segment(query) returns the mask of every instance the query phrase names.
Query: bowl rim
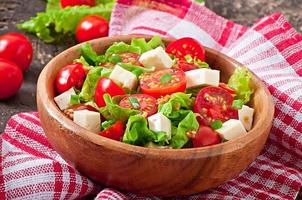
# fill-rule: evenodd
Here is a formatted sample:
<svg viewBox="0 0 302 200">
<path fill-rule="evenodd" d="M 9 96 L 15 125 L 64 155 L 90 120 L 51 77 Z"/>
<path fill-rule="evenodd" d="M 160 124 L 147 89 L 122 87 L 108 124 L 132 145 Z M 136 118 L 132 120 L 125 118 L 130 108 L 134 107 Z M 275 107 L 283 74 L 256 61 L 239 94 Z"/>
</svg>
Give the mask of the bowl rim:
<svg viewBox="0 0 302 200">
<path fill-rule="evenodd" d="M 58 60 L 62 59 L 72 51 L 77 51 L 83 43 L 80 43 L 63 51 L 52 59 L 43 69 L 39 77 L 37 85 L 37 100 L 40 95 L 40 100 L 48 114 L 71 133 L 73 133 L 94 145 L 101 146 L 114 151 L 118 151 L 122 154 L 136 154 L 142 156 L 156 157 L 163 156 L 164 152 L 164 158 L 189 160 L 192 158 L 205 158 L 211 156 L 222 155 L 221 149 L 223 149 L 223 154 L 227 154 L 242 148 L 247 144 L 255 140 L 263 134 L 263 130 L 271 127 L 274 114 L 274 104 L 270 93 L 262 81 L 253 73 L 253 82 L 257 82 L 264 91 L 266 95 L 266 99 L 263 99 L 263 107 L 268 108 L 262 112 L 267 113 L 266 117 L 258 121 L 258 123 L 253 125 L 252 129 L 246 134 L 240 136 L 233 140 L 227 142 L 205 147 L 177 149 L 167 149 L 149 148 L 128 144 L 103 137 L 91 132 L 76 124 L 66 116 L 63 113 L 57 106 L 47 89 L 51 87 L 49 81 L 47 81 L 48 74 L 52 73 L 53 64 Z M 150 39 L 152 36 L 142 36 L 124 35 L 122 36 L 117 36 L 101 38 L 89 41 L 89 43 L 101 43 L 109 39 L 112 41 L 124 41 L 134 37 Z M 214 53 L 229 61 L 234 65 L 238 67 L 243 67 L 244 65 L 222 53 L 216 50 L 206 47 L 205 48 L 206 51 Z M 176 39 L 162 37 L 163 41 L 170 42 Z M 189 154 L 193 156 L 188 156 Z"/>
</svg>

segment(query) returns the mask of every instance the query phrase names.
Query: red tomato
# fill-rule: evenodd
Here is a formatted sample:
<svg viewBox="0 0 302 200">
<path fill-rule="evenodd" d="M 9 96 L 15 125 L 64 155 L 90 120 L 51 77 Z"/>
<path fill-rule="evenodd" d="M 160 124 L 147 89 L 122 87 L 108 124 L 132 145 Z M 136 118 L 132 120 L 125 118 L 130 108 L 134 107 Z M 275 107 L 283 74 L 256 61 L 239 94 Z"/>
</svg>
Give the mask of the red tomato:
<svg viewBox="0 0 302 200">
<path fill-rule="evenodd" d="M 76 38 L 78 42 L 83 42 L 94 39 L 108 36 L 109 26 L 109 25 L 106 19 L 100 16 L 94 15 L 89 15 L 81 20 L 77 27 L 76 32 Z"/>
<path fill-rule="evenodd" d="M 3 58 L 11 61 L 17 64 L 19 68 L 23 71 L 27 70 L 29 67 L 32 60 L 33 52 L 32 46 L 29 40 L 23 35 L 19 33 L 10 33 L 0 36 L 0 58 Z"/>
<path fill-rule="evenodd" d="M 192 63 L 188 63 L 187 61 L 183 60 L 179 60 L 176 65 L 175 67 L 180 69 L 184 71 L 188 71 L 196 69 L 200 68 L 199 67 Z"/>
<path fill-rule="evenodd" d="M 171 69 L 164 69 L 153 72 L 147 73 L 142 74 L 140 77 L 140 84 L 141 90 L 144 94 L 148 94 L 156 98 L 177 92 L 184 92 L 186 88 L 186 81 L 185 74 L 182 70 L 174 68 L 169 68 Z"/>
<path fill-rule="evenodd" d="M 205 61 L 205 50 L 201 44 L 196 40 L 192 38 L 186 37 L 177 40 L 171 43 L 167 46 L 166 51 L 169 54 L 171 54 L 180 59 L 184 59 L 186 57 L 184 56 L 190 55 L 193 59 L 195 58 L 200 60 L 201 61 Z"/>
<path fill-rule="evenodd" d="M 100 132 L 99 135 L 103 136 L 104 137 L 119 141 L 121 141 L 122 138 L 124 134 L 124 125 L 122 121 L 118 121 L 112 125 L 108 128 Z"/>
<path fill-rule="evenodd" d="M 4 99 L 9 97 L 15 94 L 20 88 L 22 84 L 23 80 L 23 75 L 21 69 L 14 63 L 10 61 L 0 58 L 0 99 Z"/>
<path fill-rule="evenodd" d="M 142 112 L 146 112 L 148 117 L 156 113 L 157 111 L 157 102 L 155 98 L 149 95 L 143 94 L 132 94 L 134 95 L 127 96 L 122 99 L 119 104 L 122 107 L 138 110 L 139 110 Z M 130 100 L 131 100 L 130 98 L 137 100 L 138 104 L 138 107 L 136 107 L 136 104 L 131 103 Z"/>
<path fill-rule="evenodd" d="M 197 119 L 199 120 L 200 124 L 209 126 L 216 120 L 221 120 L 222 122 L 226 121 L 231 118 L 238 118 L 237 110 L 236 110 L 232 108 L 233 96 L 223 88 L 210 86 L 202 89 L 201 89 L 196 98 L 195 105 L 194 103 L 193 111 L 200 114 Z"/>
<path fill-rule="evenodd" d="M 234 89 L 229 87 L 227 84 L 223 83 L 219 83 L 219 87 L 220 87 L 224 89 L 230 93 L 230 94 L 234 95 L 236 93 L 236 89 L 235 91 Z"/>
<path fill-rule="evenodd" d="M 68 6 L 77 6 L 84 5 L 91 6 L 95 6 L 96 2 L 96 0 L 60 0 L 61 6 L 63 8 L 67 7 Z"/>
<path fill-rule="evenodd" d="M 56 78 L 56 88 L 58 93 L 60 94 L 68 90 L 72 87 L 74 87 L 77 89 L 81 89 L 82 86 L 84 82 L 86 75 L 86 73 L 81 63 L 75 63 L 67 65 L 60 70 Z"/>
<path fill-rule="evenodd" d="M 104 101 L 103 96 L 106 93 L 108 93 L 111 97 L 119 95 L 125 95 L 125 93 L 123 89 L 112 81 L 111 79 L 107 78 L 100 78 L 97 84 L 95 94 L 95 100 L 96 104 L 100 107 L 102 107 L 106 105 Z"/>
<path fill-rule="evenodd" d="M 196 134 L 192 139 L 193 147 L 201 147 L 208 146 L 216 144 L 218 144 L 221 142 L 221 138 L 220 138 L 218 133 L 209 127 L 207 126 L 200 126 L 199 129 Z"/>
</svg>

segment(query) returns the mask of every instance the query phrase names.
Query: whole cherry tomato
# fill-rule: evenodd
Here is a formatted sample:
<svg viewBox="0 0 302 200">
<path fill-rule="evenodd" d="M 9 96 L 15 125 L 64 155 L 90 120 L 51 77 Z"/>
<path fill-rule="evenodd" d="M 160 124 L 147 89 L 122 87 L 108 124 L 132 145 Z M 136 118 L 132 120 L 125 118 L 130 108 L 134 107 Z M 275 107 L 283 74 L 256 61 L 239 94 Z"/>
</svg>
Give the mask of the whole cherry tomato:
<svg viewBox="0 0 302 200">
<path fill-rule="evenodd" d="M 29 67 L 32 60 L 33 52 L 32 46 L 29 40 L 23 35 L 19 33 L 7 33 L 7 34 L 0 36 L 0 58 L 3 58 L 9 60 L 13 62 L 23 71 L 27 70 Z"/>
<path fill-rule="evenodd" d="M 83 42 L 94 39 L 108 36 L 109 26 L 109 25 L 106 19 L 100 16 L 94 15 L 89 15 L 81 20 L 77 27 L 76 32 L 76 38 L 78 42 Z"/>
<path fill-rule="evenodd" d="M 103 96 L 106 93 L 108 93 L 111 97 L 119 95 L 125 95 L 125 93 L 123 89 L 112 81 L 111 79 L 107 78 L 100 78 L 97 84 L 95 92 L 95 100 L 96 104 L 100 107 L 102 107 L 106 105 L 104 101 Z"/>
<path fill-rule="evenodd" d="M 95 6 L 96 1 L 94 0 L 60 0 L 61 6 L 63 8 L 67 7 L 68 6 L 79 6 L 84 5 L 91 6 Z"/>
<path fill-rule="evenodd" d="M 14 63 L 5 59 L 0 58 L 0 99 L 4 99 L 9 97 L 15 94 L 20 88 L 22 84 L 23 80 L 23 75 L 21 69 Z"/>
<path fill-rule="evenodd" d="M 67 65 L 60 70 L 56 78 L 56 88 L 58 93 L 60 94 L 68 90 L 72 87 L 74 87 L 77 89 L 81 89 L 82 86 L 84 82 L 86 75 L 86 73 L 81 63 L 75 63 Z"/>
<path fill-rule="evenodd" d="M 218 144 L 222 141 L 221 140 L 218 133 L 209 127 L 207 126 L 202 126 L 202 124 L 199 128 L 199 129 L 196 134 L 192 139 L 193 146 L 196 147 L 210 146 L 211 145 Z"/>
</svg>

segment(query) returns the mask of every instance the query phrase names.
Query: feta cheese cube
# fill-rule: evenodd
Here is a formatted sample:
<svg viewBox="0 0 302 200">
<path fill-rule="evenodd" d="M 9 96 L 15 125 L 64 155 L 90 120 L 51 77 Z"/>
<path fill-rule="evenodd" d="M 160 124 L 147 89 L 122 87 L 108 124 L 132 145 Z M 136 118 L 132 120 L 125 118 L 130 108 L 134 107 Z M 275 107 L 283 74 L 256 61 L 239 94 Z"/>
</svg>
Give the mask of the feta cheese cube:
<svg viewBox="0 0 302 200">
<path fill-rule="evenodd" d="M 70 103 L 71 95 L 76 95 L 75 90 L 72 88 L 71 88 L 67 91 L 66 91 L 63 93 L 55 97 L 54 100 L 60 109 L 60 110 L 64 110 L 70 107 L 71 105 Z"/>
<path fill-rule="evenodd" d="M 198 69 L 185 72 L 187 82 L 186 87 L 187 88 L 191 88 L 206 85 L 217 86 L 219 85 L 220 77 L 220 72 L 219 70 L 215 70 L 203 68 L 202 69 Z"/>
<path fill-rule="evenodd" d="M 87 110 L 81 110 L 77 111 L 74 111 L 73 121 L 77 124 L 87 129 L 92 132 L 97 133 L 101 132 L 100 131 L 101 122 L 100 113 Z"/>
<path fill-rule="evenodd" d="M 122 85 L 122 87 L 127 89 L 132 90 L 137 86 L 137 77 L 131 72 L 119 66 L 120 65 L 115 65 L 115 66 L 109 77 L 112 80 L 116 83 Z"/>
<path fill-rule="evenodd" d="M 141 55 L 139 59 L 139 60 L 143 65 L 143 66 L 147 67 L 166 68 L 171 68 L 173 64 L 173 62 L 169 55 L 166 53 L 162 47 L 158 47 L 154 49 L 146 52 Z"/>
<path fill-rule="evenodd" d="M 239 120 L 241 121 L 247 131 L 251 130 L 252 126 L 253 120 L 254 109 L 249 107 L 250 106 L 243 105 L 241 109 L 239 110 L 238 111 Z"/>
<path fill-rule="evenodd" d="M 171 122 L 166 116 L 161 113 L 158 113 L 153 115 L 149 117 L 148 116 L 148 121 L 150 130 L 157 132 L 162 131 L 164 131 L 167 135 L 168 136 L 167 139 L 170 140 L 171 138 Z"/>
<path fill-rule="evenodd" d="M 228 140 L 230 140 L 234 139 L 239 136 L 244 134 L 247 133 L 243 125 L 240 120 L 232 119 L 229 120 L 223 123 L 222 127 L 216 130 L 219 134 L 221 138 Z"/>
</svg>

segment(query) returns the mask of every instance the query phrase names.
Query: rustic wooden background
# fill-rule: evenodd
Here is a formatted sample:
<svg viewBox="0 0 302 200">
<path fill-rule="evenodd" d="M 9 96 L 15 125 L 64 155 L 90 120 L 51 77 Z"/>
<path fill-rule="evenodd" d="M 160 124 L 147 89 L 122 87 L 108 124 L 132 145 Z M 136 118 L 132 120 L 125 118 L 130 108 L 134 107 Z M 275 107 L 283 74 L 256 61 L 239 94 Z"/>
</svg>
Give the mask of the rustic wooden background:
<svg viewBox="0 0 302 200">
<path fill-rule="evenodd" d="M 302 32 L 302 7 L 301 0 L 223 0 L 206 0 L 206 6 L 218 14 L 242 24 L 247 25 L 251 25 L 258 18 L 277 11 L 280 11 L 286 15 L 288 19 L 298 31 Z M 34 57 L 29 71 L 24 74 L 24 82 L 21 89 L 16 96 L 0 102 L 0 134 L 4 129 L 5 125 L 9 117 L 18 112 L 35 111 L 36 109 L 35 95 L 36 91 L 36 82 L 40 72 L 48 61 L 57 54 L 75 43 L 72 37 L 63 44 L 58 44 L 54 45 L 46 44 L 33 35 L 29 34 L 26 34 L 32 42 L 34 50 Z M 46 4 L 44 0 L 0 0 L 0 34 L 2 34 L 13 31 L 21 32 L 16 29 L 15 25 L 35 15 L 36 13 L 44 10 Z"/>
</svg>

